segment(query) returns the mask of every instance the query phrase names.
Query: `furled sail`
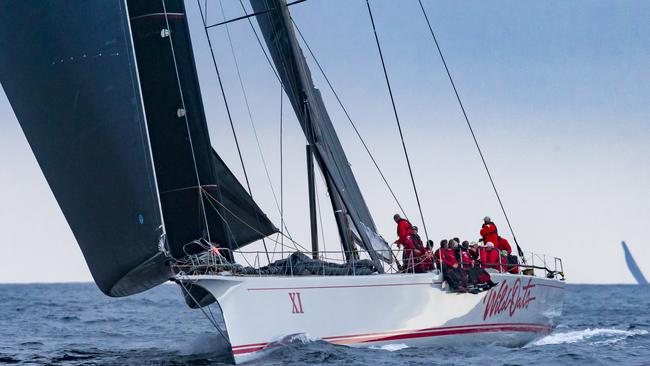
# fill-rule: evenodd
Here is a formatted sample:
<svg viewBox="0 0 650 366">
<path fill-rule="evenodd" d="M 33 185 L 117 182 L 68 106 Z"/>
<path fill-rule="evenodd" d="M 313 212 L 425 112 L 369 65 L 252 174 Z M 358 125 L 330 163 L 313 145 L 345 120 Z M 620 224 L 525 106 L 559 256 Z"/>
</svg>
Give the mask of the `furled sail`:
<svg viewBox="0 0 650 366">
<path fill-rule="evenodd" d="M 167 280 L 171 273 L 158 246 L 164 233 L 143 111 L 131 43 L 126 5 L 120 1 L 53 0 L 45 1 L 3 0 L 0 19 L 0 81 L 43 172 L 80 246 L 96 283 L 103 292 L 112 296 L 122 296 L 145 290 Z"/>
<path fill-rule="evenodd" d="M 373 258 L 382 258 L 390 262 L 390 253 L 388 245 L 377 233 L 377 229 L 354 176 L 346 156 L 325 107 L 320 93 L 315 87 L 307 64 L 294 32 L 289 13 L 285 0 L 250 0 L 254 13 L 259 13 L 256 18 L 283 84 L 287 95 L 309 141 L 315 145 L 317 158 L 322 170 L 331 177 L 337 192 L 340 196 L 361 238 L 364 247 Z"/>
<path fill-rule="evenodd" d="M 183 0 L 147 1 L 128 1 L 129 9 L 140 78 L 160 193 L 168 243 L 173 257 L 186 255 L 186 244 L 201 237 L 224 246 L 235 249 L 274 233 L 276 229 L 266 216 L 257 206 L 211 147 L 192 49 Z"/>
</svg>

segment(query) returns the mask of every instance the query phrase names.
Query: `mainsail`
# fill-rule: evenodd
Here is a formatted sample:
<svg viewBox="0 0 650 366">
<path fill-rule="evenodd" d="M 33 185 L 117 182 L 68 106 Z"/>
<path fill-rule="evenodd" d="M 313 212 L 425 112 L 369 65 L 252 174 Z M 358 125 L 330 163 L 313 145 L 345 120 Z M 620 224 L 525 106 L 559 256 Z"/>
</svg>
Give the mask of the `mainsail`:
<svg viewBox="0 0 650 366">
<path fill-rule="evenodd" d="M 294 31 L 287 5 L 285 0 L 250 0 L 264 38 L 285 90 L 309 143 L 315 146 L 315 154 L 322 171 L 334 183 L 330 193 L 339 195 L 361 238 L 362 244 L 372 257 L 390 261 L 390 249 L 386 242 L 377 234 L 377 229 L 354 176 L 349 163 L 325 107 L 320 93 L 315 87 L 307 64 Z"/>
<path fill-rule="evenodd" d="M 238 248 L 277 231 L 211 147 L 182 0 L 144 1 L 106 1 L 60 0 L 43 1 L 5 0 L 0 17 L 0 81 L 46 178 L 81 248 L 95 281 L 103 292 L 111 296 L 123 296 L 146 290 L 173 276 L 167 261 L 185 255 L 185 244 L 203 238 L 230 248 Z"/>
</svg>

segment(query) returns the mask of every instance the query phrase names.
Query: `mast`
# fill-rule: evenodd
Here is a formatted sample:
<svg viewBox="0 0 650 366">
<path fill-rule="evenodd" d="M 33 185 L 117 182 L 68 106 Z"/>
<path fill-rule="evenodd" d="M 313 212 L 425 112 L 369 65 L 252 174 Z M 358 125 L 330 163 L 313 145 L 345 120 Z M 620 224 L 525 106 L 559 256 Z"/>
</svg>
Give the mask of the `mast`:
<svg viewBox="0 0 650 366">
<path fill-rule="evenodd" d="M 318 245 L 317 211 L 316 202 L 316 194 L 314 174 L 314 167 L 312 145 L 308 144 L 307 143 L 306 148 L 307 169 L 308 185 L 309 207 L 310 215 L 311 240 L 312 254 L 312 259 L 318 259 L 318 254 L 319 250 Z"/>
</svg>

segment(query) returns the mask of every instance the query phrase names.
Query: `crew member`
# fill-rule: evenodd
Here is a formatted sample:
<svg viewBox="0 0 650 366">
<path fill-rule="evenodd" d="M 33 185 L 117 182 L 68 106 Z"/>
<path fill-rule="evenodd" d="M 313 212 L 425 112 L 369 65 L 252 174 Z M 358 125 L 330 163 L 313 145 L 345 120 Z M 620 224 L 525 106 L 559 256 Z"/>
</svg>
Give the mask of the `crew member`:
<svg viewBox="0 0 650 366">
<path fill-rule="evenodd" d="M 416 249 L 421 251 L 425 249 L 424 248 L 423 242 L 421 238 L 418 233 L 418 227 L 416 226 L 412 226 L 411 233 L 411 237 L 413 240 L 414 245 Z"/>
<path fill-rule="evenodd" d="M 484 222 L 480 231 L 480 234 L 485 244 L 489 242 L 493 243 L 495 246 L 498 242 L 498 231 L 496 225 L 492 221 L 489 216 L 484 217 Z"/>
<path fill-rule="evenodd" d="M 396 240 L 394 244 L 403 245 L 406 243 L 407 239 L 412 233 L 412 227 L 411 223 L 407 220 L 403 218 L 398 214 L 394 214 L 394 220 L 397 225 L 397 230 L 398 240 Z"/>
<path fill-rule="evenodd" d="M 488 242 L 485 247 L 486 255 L 486 261 L 483 266 L 485 268 L 490 268 L 499 270 L 501 266 L 501 258 L 500 251 L 493 246 L 495 245 L 491 242 Z"/>
<path fill-rule="evenodd" d="M 508 254 L 509 256 L 512 252 L 512 250 L 510 245 L 507 239 L 504 238 L 499 236 L 497 242 L 497 248 L 502 251 L 504 251 L 505 250 Z"/>
<path fill-rule="evenodd" d="M 461 267 L 466 270 L 472 267 L 473 267 L 473 261 L 471 257 L 470 256 L 469 250 L 470 250 L 468 241 L 463 241 L 463 242 L 460 248 L 459 254 Z"/>
</svg>

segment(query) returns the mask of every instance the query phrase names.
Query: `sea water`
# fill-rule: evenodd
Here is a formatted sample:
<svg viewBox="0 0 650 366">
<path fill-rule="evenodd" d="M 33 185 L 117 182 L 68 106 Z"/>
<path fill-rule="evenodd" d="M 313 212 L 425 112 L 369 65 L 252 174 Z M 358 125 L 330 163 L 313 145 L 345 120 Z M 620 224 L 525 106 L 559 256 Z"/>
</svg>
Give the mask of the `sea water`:
<svg viewBox="0 0 650 366">
<path fill-rule="evenodd" d="M 25 285 L 0 285 L 0 364 L 101 365 L 226 365 L 229 358 L 223 355 L 224 342 L 199 310 L 191 310 L 186 306 L 177 285 L 167 285 L 127 298 L 110 298 L 100 293 L 94 284 L 29 284 Z M 496 365 L 650 365 L 650 287 L 628 286 L 567 285 L 564 312 L 559 325 L 553 333 L 522 348 L 486 346 L 411 348 L 399 343 L 367 349 L 359 349 L 333 345 L 308 337 L 272 351 L 250 365 Z M 258 311 L 265 311 L 261 303 Z"/>
</svg>

